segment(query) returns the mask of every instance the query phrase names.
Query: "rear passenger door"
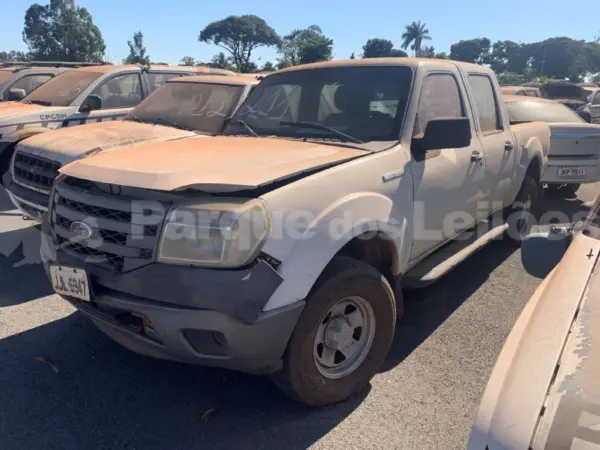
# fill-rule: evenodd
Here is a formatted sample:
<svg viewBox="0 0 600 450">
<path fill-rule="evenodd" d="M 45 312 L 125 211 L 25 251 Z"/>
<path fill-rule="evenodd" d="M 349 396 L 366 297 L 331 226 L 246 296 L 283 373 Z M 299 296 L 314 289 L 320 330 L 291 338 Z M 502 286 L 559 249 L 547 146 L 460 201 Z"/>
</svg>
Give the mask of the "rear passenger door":
<svg viewBox="0 0 600 450">
<path fill-rule="evenodd" d="M 94 89 L 90 95 L 97 95 L 101 100 L 101 109 L 90 112 L 86 120 L 89 123 L 110 120 L 116 120 L 122 118 L 141 102 L 145 95 L 145 89 L 142 84 L 141 76 L 139 72 L 122 73 L 109 77 Z"/>
<path fill-rule="evenodd" d="M 423 134 L 430 119 L 468 116 L 472 124 L 472 138 L 470 147 L 456 149 L 452 148 L 429 151 L 422 157 L 416 149 L 412 149 L 411 168 L 414 186 L 414 234 L 411 261 L 424 256 L 465 229 L 470 228 L 479 217 L 486 213 L 478 210 L 479 201 L 484 200 L 485 174 L 485 159 L 478 139 L 473 127 L 473 120 L 465 93 L 464 84 L 457 70 L 429 72 L 425 75 L 420 91 L 413 137 L 418 138 Z"/>
<path fill-rule="evenodd" d="M 494 88 L 494 83 L 489 75 L 481 73 L 471 73 L 467 76 L 477 117 L 476 128 L 483 146 L 486 162 L 486 184 L 485 191 L 486 195 L 491 201 L 491 209 L 496 210 L 508 205 L 511 200 L 508 196 L 512 191 L 512 179 L 516 169 L 516 157 L 517 153 L 513 136 L 508 123 L 504 123 L 500 101 Z"/>
</svg>

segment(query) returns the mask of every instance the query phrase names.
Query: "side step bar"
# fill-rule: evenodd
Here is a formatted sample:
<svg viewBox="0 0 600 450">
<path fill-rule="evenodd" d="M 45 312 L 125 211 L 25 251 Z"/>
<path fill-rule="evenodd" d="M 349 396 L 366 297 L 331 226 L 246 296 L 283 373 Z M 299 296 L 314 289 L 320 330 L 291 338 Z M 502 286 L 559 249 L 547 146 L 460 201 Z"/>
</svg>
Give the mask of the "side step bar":
<svg viewBox="0 0 600 450">
<path fill-rule="evenodd" d="M 428 257 L 411 270 L 404 275 L 400 283 L 401 287 L 405 289 L 414 289 L 424 287 L 436 281 L 440 278 L 445 275 L 476 252 L 505 233 L 509 225 L 505 223 L 489 230 L 484 234 L 479 237 L 477 231 L 481 229 L 478 227 L 471 231 L 466 231 L 460 235 L 453 241 L 448 244 Z M 485 222 L 481 225 L 490 225 Z"/>
</svg>

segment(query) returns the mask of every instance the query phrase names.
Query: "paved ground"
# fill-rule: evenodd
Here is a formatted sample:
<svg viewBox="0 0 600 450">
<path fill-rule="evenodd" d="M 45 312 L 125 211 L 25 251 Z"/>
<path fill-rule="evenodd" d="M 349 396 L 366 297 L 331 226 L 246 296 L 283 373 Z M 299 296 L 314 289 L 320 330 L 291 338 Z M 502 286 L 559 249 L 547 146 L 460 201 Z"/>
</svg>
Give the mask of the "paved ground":
<svg viewBox="0 0 600 450">
<path fill-rule="evenodd" d="M 522 269 L 519 252 L 500 242 L 489 246 L 436 285 L 411 295 L 404 321 L 398 326 L 395 342 L 386 365 L 364 394 L 343 405 L 312 411 L 290 402 L 264 378 L 152 360 L 128 352 L 101 335 L 88 321 L 51 293 L 40 264 L 33 264 L 39 240 L 36 229 L 13 212 L 4 194 L 0 191 L 0 448 L 7 450 L 15 448 L 109 449 L 300 448 L 345 449 L 349 448 L 464 449 L 485 384 L 509 330 L 539 281 L 527 275 Z M 583 200 L 588 201 L 600 190 L 600 185 L 582 188 L 578 200 L 555 202 L 554 207 L 572 216 Z M 206 423 L 201 416 L 213 407 L 218 409 Z"/>
</svg>

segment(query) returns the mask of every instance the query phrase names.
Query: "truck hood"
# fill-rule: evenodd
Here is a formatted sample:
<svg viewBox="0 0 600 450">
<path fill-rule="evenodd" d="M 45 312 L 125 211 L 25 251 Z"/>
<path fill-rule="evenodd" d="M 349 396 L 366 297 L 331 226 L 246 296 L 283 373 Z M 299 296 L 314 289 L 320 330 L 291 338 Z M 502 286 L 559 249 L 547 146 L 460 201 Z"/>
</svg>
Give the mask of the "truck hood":
<svg viewBox="0 0 600 450">
<path fill-rule="evenodd" d="M 170 127 L 130 121 L 109 121 L 88 124 L 56 130 L 51 133 L 42 133 L 31 137 L 20 142 L 17 147 L 18 151 L 29 153 L 59 162 L 63 165 L 88 154 L 107 150 L 111 150 L 151 141 L 164 141 L 188 137 L 197 136 L 195 133 Z"/>
<path fill-rule="evenodd" d="M 600 248 L 600 241 L 579 233 L 574 239 L 561 262 L 538 288 L 523 310 L 507 339 L 489 379 L 471 434 L 467 450 L 496 450 L 560 448 L 572 448 L 569 439 L 574 439 L 586 407 L 584 398 L 594 398 L 595 406 L 587 411 L 600 411 L 599 341 L 598 330 L 600 326 L 599 273 L 593 271 Z M 552 428 L 552 437 L 564 438 L 561 443 L 547 444 L 550 424 L 562 421 L 563 427 Z M 576 398 L 575 403 L 566 404 L 560 401 L 566 393 Z M 556 411 L 561 403 L 560 416 Z M 596 303 L 592 308 L 590 301 Z"/>
<path fill-rule="evenodd" d="M 61 173 L 75 177 L 98 182 L 169 191 L 191 188 L 212 192 L 229 192 L 255 188 L 311 170 L 325 167 L 354 158 L 366 155 L 367 151 L 351 148 L 277 138 L 221 137 L 206 138 L 183 139 L 126 148 L 116 152 L 107 152 L 76 161 L 61 168 Z"/>
<path fill-rule="evenodd" d="M 25 114 L 33 112 L 37 110 L 44 110 L 48 108 L 40 105 L 31 104 L 27 104 L 19 102 L 14 102 L 0 102 L 0 121 L 4 119 L 19 115 Z"/>
</svg>

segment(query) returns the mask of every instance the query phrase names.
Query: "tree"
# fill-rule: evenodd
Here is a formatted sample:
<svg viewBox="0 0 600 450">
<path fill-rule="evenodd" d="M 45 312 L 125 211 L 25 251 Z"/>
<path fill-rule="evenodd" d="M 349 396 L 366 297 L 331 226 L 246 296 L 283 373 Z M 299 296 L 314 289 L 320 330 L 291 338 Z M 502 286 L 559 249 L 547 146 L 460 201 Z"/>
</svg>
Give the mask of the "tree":
<svg viewBox="0 0 600 450">
<path fill-rule="evenodd" d="M 29 55 L 21 51 L 16 51 L 13 50 L 9 51 L 0 51 L 0 61 L 26 61 L 29 59 Z"/>
<path fill-rule="evenodd" d="M 180 61 L 180 65 L 185 66 L 196 66 L 196 59 L 190 56 L 184 56 Z"/>
<path fill-rule="evenodd" d="M 266 23 L 264 19 L 254 15 L 243 15 L 241 16 L 230 16 L 224 19 L 210 23 L 200 32 L 199 41 L 214 44 L 224 49 L 230 53 L 234 64 L 239 71 L 246 72 L 249 66 L 251 55 L 254 50 L 260 47 L 269 46 L 277 46 L 280 40 L 276 32 Z"/>
<path fill-rule="evenodd" d="M 481 64 L 485 64 L 488 62 L 489 58 L 491 42 L 488 38 L 474 38 L 476 39 L 462 40 L 457 43 L 451 45 L 450 52 L 450 59 L 467 62 Z"/>
<path fill-rule="evenodd" d="M 315 24 L 305 29 L 297 29 L 284 36 L 281 40 L 277 51 L 282 55 L 282 60 L 286 60 L 292 65 L 302 64 L 321 61 L 326 61 L 332 59 L 333 40 L 324 35 L 320 27 Z"/>
<path fill-rule="evenodd" d="M 505 41 L 498 41 L 493 44 L 489 58 L 489 62 L 491 67 L 496 73 L 511 72 L 511 73 L 524 74 L 527 70 L 530 57 L 528 47 L 527 45 L 521 45 L 512 41 L 507 40 Z"/>
<path fill-rule="evenodd" d="M 401 48 L 405 50 L 410 46 L 416 56 L 421 49 L 422 41 L 427 40 L 431 40 L 431 37 L 429 35 L 429 31 L 426 27 L 427 24 L 419 22 L 413 22 L 410 24 L 405 26 L 405 31 L 401 37 L 403 41 Z"/>
<path fill-rule="evenodd" d="M 28 46 L 32 60 L 54 60 L 88 62 L 102 62 L 106 47 L 99 28 L 93 23 L 92 17 L 86 8 L 76 6 L 75 0 L 51 0 L 48 5 L 33 4 L 26 10 L 23 40 Z"/>
<path fill-rule="evenodd" d="M 417 54 L 417 56 L 425 58 L 435 58 L 436 54 L 435 50 L 433 46 L 426 46 L 420 50 Z"/>
<path fill-rule="evenodd" d="M 528 45 L 529 53 L 531 57 L 531 66 L 534 72 L 538 76 L 548 76 L 560 79 L 568 78 L 574 81 L 579 81 L 588 71 L 586 58 L 584 52 L 585 42 L 576 40 L 566 37 L 554 37 L 541 42 L 534 43 Z"/>
<path fill-rule="evenodd" d="M 276 69 L 276 68 L 272 62 L 268 61 L 263 65 L 262 70 L 262 71 L 269 72 L 275 71 Z"/>
<path fill-rule="evenodd" d="M 214 55 L 210 62 L 208 64 L 210 67 L 222 69 L 228 69 L 228 70 L 232 69 L 231 64 L 231 58 L 226 56 L 224 52 L 221 52 L 215 55 Z"/>
<path fill-rule="evenodd" d="M 363 47 L 363 58 L 389 57 L 393 49 L 393 42 L 389 40 L 377 38 L 372 38 L 374 39 L 369 39 Z"/>
<path fill-rule="evenodd" d="M 126 64 L 137 64 L 148 65 L 150 62 L 150 58 L 147 54 L 146 48 L 143 43 L 143 33 L 140 31 L 136 31 L 133 36 L 133 41 L 128 41 L 127 43 L 130 49 L 130 52 L 127 58 L 125 58 L 123 62 Z"/>
<path fill-rule="evenodd" d="M 449 57 L 446 52 L 439 52 L 441 53 L 436 53 L 436 55 L 434 57 L 438 59 L 449 59 Z"/>
<path fill-rule="evenodd" d="M 406 57 L 407 53 L 402 50 L 394 49 L 392 41 L 384 39 L 376 38 L 372 38 L 374 39 L 369 39 L 363 47 L 363 58 L 390 57 Z"/>
<path fill-rule="evenodd" d="M 350 59 L 355 59 L 355 53 L 354 52 L 350 55 Z"/>
</svg>

